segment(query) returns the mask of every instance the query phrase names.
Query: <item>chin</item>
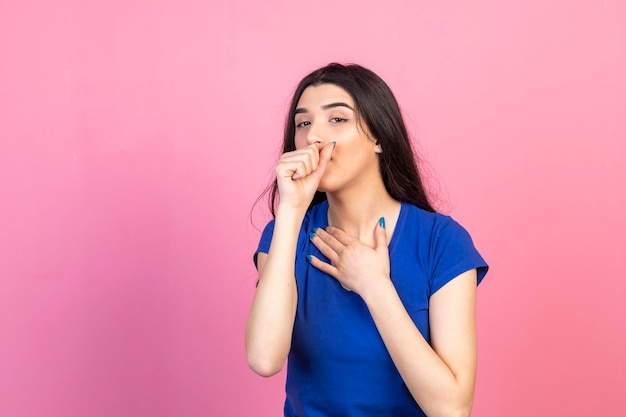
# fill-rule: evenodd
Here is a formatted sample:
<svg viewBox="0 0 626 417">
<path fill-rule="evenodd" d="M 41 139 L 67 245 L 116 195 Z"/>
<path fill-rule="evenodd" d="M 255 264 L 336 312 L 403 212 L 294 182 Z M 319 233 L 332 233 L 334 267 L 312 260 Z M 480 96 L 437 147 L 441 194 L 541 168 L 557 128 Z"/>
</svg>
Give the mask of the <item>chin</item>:
<svg viewBox="0 0 626 417">
<path fill-rule="evenodd" d="M 325 193 L 329 191 L 328 190 L 327 188 L 322 186 L 321 184 L 319 187 L 318 185 L 317 192 L 321 192 Z"/>
<path fill-rule="evenodd" d="M 321 192 L 330 193 L 341 191 L 346 185 L 345 173 L 338 171 L 333 171 L 327 170 L 318 185 L 317 191 Z"/>
<path fill-rule="evenodd" d="M 328 172 L 325 173 L 325 174 L 318 185 L 317 191 L 320 192 L 329 192 L 329 184 L 330 186 L 328 179 Z"/>
<path fill-rule="evenodd" d="M 337 187 L 333 187 L 332 184 L 327 181 L 322 180 L 318 186 L 317 191 L 320 192 L 328 193 L 331 192 L 336 191 Z"/>
</svg>

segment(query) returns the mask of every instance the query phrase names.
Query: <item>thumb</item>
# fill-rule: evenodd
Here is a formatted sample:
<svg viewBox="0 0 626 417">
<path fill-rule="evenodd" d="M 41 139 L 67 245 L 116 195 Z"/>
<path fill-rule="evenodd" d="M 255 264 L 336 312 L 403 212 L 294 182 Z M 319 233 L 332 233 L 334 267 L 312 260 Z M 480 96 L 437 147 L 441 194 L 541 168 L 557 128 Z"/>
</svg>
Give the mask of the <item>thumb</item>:
<svg viewBox="0 0 626 417">
<path fill-rule="evenodd" d="M 321 149 L 320 154 L 317 170 L 312 174 L 321 179 L 331 158 L 332 152 L 334 150 L 336 142 L 332 142 L 327 144 Z"/>
<path fill-rule="evenodd" d="M 375 229 L 374 233 L 375 237 L 375 251 L 384 250 L 388 250 L 387 234 L 385 227 L 385 221 L 384 217 L 381 217 L 378 224 Z"/>
</svg>

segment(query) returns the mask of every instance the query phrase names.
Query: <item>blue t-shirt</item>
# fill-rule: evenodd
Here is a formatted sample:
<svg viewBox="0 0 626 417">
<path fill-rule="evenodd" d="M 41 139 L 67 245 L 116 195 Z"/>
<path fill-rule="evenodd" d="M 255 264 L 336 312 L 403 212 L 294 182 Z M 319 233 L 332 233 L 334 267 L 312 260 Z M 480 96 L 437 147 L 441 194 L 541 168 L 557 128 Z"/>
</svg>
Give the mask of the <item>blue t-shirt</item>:
<svg viewBox="0 0 626 417">
<path fill-rule="evenodd" d="M 343 289 L 337 280 L 314 267 L 307 261 L 306 256 L 311 254 L 327 262 L 327 258 L 309 241 L 308 234 L 314 227 L 328 227 L 328 204 L 326 200 L 310 209 L 303 221 L 297 244 L 295 271 L 298 293 L 298 301 L 287 371 L 285 417 L 345 417 L 396 416 L 400 417 L 425 416 L 409 392 L 384 345 L 366 305 L 359 295 Z M 489 268 L 476 249 L 467 231 L 449 216 L 425 211 L 402 201 L 399 217 L 389 245 L 391 279 L 408 313 L 426 340 L 430 343 L 429 320 L 429 298 L 449 281 L 465 271 L 476 268 L 478 285 Z M 272 219 L 263 232 L 257 252 L 268 253 L 275 223 Z"/>
</svg>

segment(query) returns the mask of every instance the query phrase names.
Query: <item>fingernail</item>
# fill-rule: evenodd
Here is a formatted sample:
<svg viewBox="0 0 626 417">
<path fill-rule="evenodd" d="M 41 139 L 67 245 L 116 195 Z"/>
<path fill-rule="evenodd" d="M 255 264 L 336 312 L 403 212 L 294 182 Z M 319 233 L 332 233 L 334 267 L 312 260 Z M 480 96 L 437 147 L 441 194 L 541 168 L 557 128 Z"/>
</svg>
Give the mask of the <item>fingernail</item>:
<svg viewBox="0 0 626 417">
<path fill-rule="evenodd" d="M 333 150 L 336 146 L 336 141 L 331 142 L 333 143 Z"/>
<path fill-rule="evenodd" d="M 315 232 L 320 228 L 318 227 L 314 227 L 312 230 L 313 233 L 317 233 Z"/>
<path fill-rule="evenodd" d="M 307 255 L 306 258 L 309 263 L 312 261 L 312 257 L 311 255 Z"/>
<path fill-rule="evenodd" d="M 315 237 L 315 233 L 312 231 L 311 233 L 310 231 L 308 235 L 310 239 L 313 239 Z"/>
<path fill-rule="evenodd" d="M 380 227 L 385 228 L 385 221 L 384 217 L 382 217 L 379 219 L 379 223 Z"/>
</svg>

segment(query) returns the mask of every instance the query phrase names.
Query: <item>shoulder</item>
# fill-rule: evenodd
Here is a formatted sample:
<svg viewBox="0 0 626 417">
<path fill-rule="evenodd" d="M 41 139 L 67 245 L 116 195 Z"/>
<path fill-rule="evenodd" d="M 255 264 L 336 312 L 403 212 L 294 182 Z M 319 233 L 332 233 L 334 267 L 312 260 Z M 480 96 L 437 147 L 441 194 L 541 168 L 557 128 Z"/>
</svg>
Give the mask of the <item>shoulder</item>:
<svg viewBox="0 0 626 417">
<path fill-rule="evenodd" d="M 403 244 L 411 247 L 415 244 L 417 252 L 429 258 L 434 265 L 439 260 L 444 258 L 451 263 L 459 262 L 458 257 L 466 257 L 474 254 L 476 250 L 469 232 L 457 221 L 453 217 L 440 213 L 426 211 L 408 203 L 403 203 L 404 216 L 400 223 Z"/>
<path fill-rule="evenodd" d="M 434 238 L 438 238 L 456 235 L 460 233 L 467 233 L 467 231 L 451 216 L 436 212 L 430 212 L 409 203 L 402 202 L 402 209 L 405 213 L 404 219 L 401 219 L 404 227 L 412 229 L 418 229 L 421 235 L 428 235 Z"/>
<path fill-rule="evenodd" d="M 428 268 L 431 272 L 431 288 L 434 292 L 451 279 L 467 270 L 477 268 L 479 283 L 487 272 L 488 266 L 475 247 L 469 232 L 458 222 L 450 216 L 439 213 L 432 213 L 405 203 L 407 213 L 406 217 L 407 229 L 414 233 L 411 239 L 415 239 L 419 252 L 425 257 Z"/>
</svg>

